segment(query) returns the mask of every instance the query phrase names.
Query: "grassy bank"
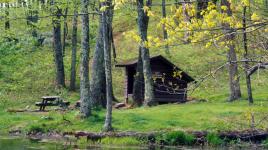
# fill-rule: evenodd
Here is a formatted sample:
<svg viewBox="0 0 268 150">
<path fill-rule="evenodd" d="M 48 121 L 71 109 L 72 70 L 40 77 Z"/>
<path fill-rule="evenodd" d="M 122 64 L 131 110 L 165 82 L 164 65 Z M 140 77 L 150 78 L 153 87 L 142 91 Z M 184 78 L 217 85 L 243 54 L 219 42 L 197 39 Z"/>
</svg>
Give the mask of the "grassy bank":
<svg viewBox="0 0 268 150">
<path fill-rule="evenodd" d="M 205 130 L 212 131 L 239 130 L 248 129 L 250 126 L 250 118 L 248 118 L 250 112 L 254 112 L 255 119 L 256 123 L 268 114 L 267 108 L 268 104 L 267 102 L 260 101 L 252 107 L 249 107 L 246 101 L 241 101 L 232 103 L 218 102 L 211 102 L 176 104 L 163 105 L 151 108 L 138 108 L 126 110 L 114 110 L 113 115 L 113 125 L 116 131 L 145 131 L 178 130 L 192 131 L 190 130 Z M 96 112 L 89 118 L 84 120 L 79 118 L 79 110 L 72 110 L 74 111 L 60 112 L 57 111 L 29 113 L 11 113 L 3 111 L 0 112 L 1 119 L 0 120 L 0 130 L 2 133 L 6 133 L 10 130 L 15 130 L 19 129 L 25 131 L 35 131 L 47 132 L 53 130 L 62 132 L 73 131 L 94 131 L 98 132 L 101 131 L 104 121 L 105 111 Z M 268 124 L 268 120 L 265 120 L 260 123 L 257 128 L 266 128 Z"/>
</svg>

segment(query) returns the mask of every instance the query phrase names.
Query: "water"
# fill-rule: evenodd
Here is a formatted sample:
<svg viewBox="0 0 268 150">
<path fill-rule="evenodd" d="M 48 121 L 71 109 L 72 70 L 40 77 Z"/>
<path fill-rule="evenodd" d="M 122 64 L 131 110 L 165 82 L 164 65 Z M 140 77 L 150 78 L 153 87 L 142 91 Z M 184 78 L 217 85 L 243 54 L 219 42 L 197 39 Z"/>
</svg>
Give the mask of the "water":
<svg viewBox="0 0 268 150">
<path fill-rule="evenodd" d="M 12 137 L 0 137 L 0 150 L 53 150 L 64 149 L 66 148 L 63 144 L 62 142 L 55 142 L 51 141 L 47 142 L 32 140 L 24 138 Z"/>
<path fill-rule="evenodd" d="M 80 148 L 83 149 L 110 150 L 144 150 L 149 149 L 156 150 L 161 149 L 158 147 L 150 147 L 144 146 L 146 147 L 136 146 L 124 146 L 106 145 L 94 145 L 96 146 L 88 145 L 80 145 L 78 146 L 73 143 L 72 142 L 71 147 L 68 142 L 60 141 L 56 141 L 50 140 L 52 141 L 44 140 L 31 140 L 26 138 L 12 137 L 0 137 L 0 150 L 54 150 L 69 149 L 71 150 Z M 165 148 L 161 148 L 162 149 L 169 150 L 179 149 L 196 150 L 200 148 L 198 148 L 174 147 L 167 147 Z"/>
<path fill-rule="evenodd" d="M 60 150 L 64 149 L 68 150 L 71 149 L 71 150 L 80 148 L 83 149 L 92 149 L 103 150 L 101 149 L 110 150 L 120 149 L 123 150 L 137 150 L 144 149 L 159 150 L 157 149 L 172 150 L 176 149 L 183 150 L 226 150 L 230 149 L 235 150 L 249 150 L 253 149 L 258 150 L 264 150 L 264 148 L 257 146 L 259 145 L 241 146 L 220 147 L 161 147 L 163 148 L 157 147 L 151 147 L 131 146 L 119 146 L 109 145 L 111 146 L 105 145 L 99 145 L 95 146 L 85 145 L 79 145 L 79 146 L 74 143 L 73 142 L 70 146 L 69 143 L 62 140 L 31 140 L 27 138 L 15 137 L 0 137 L 0 150 Z"/>
</svg>

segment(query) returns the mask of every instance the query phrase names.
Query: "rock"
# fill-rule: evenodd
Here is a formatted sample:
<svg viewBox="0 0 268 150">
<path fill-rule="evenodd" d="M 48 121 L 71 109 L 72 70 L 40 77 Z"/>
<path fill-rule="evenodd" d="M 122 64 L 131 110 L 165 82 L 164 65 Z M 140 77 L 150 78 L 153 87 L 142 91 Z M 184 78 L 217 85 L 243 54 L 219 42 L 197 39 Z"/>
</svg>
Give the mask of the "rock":
<svg viewBox="0 0 268 150">
<path fill-rule="evenodd" d="M 13 136 L 18 136 L 22 134 L 22 131 L 18 129 L 17 130 L 13 130 L 9 131 L 9 134 Z"/>
<path fill-rule="evenodd" d="M 125 103 L 116 103 L 114 106 L 114 108 L 119 109 L 127 106 L 126 105 Z"/>
</svg>

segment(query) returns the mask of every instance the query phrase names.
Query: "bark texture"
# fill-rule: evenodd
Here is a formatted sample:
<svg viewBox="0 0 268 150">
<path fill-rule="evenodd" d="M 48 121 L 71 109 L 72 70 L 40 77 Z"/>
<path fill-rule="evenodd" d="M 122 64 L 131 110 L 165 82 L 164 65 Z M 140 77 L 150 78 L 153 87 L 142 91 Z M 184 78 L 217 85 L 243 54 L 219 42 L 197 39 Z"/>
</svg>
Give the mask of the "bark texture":
<svg viewBox="0 0 268 150">
<path fill-rule="evenodd" d="M 139 54 L 136 70 L 136 74 L 134 79 L 133 90 L 133 99 L 134 105 L 139 106 L 141 106 L 144 100 L 144 91 L 143 93 L 144 87 L 144 80 L 143 69 L 143 65 L 141 55 L 141 47 L 139 47 Z"/>
<path fill-rule="evenodd" d="M 229 49 L 227 53 L 227 58 L 229 65 L 228 64 L 229 76 L 229 91 L 230 89 L 229 97 L 229 101 L 233 101 L 238 99 L 241 98 L 241 92 L 240 88 L 239 77 L 237 61 L 237 56 L 236 54 L 234 42 L 235 38 L 235 32 L 232 28 L 231 29 L 229 24 L 223 24 L 224 32 L 226 35 L 226 40 L 229 41 L 228 47 Z M 221 0 L 221 4 L 222 6 L 226 6 L 228 8 L 225 13 L 227 13 L 229 17 L 230 16 L 232 15 L 232 10 L 231 12 L 230 4 L 228 0 Z"/>
<path fill-rule="evenodd" d="M 71 69 L 70 86 L 70 90 L 73 91 L 77 88 L 75 86 L 76 84 L 76 63 L 77 59 L 76 61 L 77 55 L 77 29 L 78 19 L 78 15 L 77 6 L 75 6 L 73 19 L 72 26 L 72 54 Z"/>
<path fill-rule="evenodd" d="M 104 60 L 104 46 L 103 27 L 103 21 L 102 16 L 100 16 L 99 21 L 99 28 L 98 35 L 96 43 L 96 45 L 93 57 L 92 70 L 91 89 L 91 95 L 93 102 L 94 107 L 98 107 L 100 106 L 104 108 L 106 108 L 107 101 L 106 100 L 106 86 Z M 115 48 L 113 45 L 112 27 L 113 13 L 113 7 L 110 7 L 107 11 L 107 20 L 108 44 L 108 48 L 110 52 L 112 47 L 113 47 L 114 53 L 115 56 Z M 113 95 L 113 99 L 115 99 L 114 97 Z"/>
<path fill-rule="evenodd" d="M 187 2 L 190 0 L 184 0 L 184 3 L 182 3 L 183 14 L 184 18 L 184 22 L 189 23 L 190 23 L 190 17 L 187 11 L 187 8 L 189 4 Z M 184 36 L 184 43 L 189 43 L 190 42 L 189 37 L 189 32 L 187 31 L 185 31 Z"/>
<path fill-rule="evenodd" d="M 68 33 L 68 28 L 67 19 L 68 15 L 67 17 L 68 13 L 68 5 L 65 9 L 64 14 L 64 20 L 63 35 L 63 43 L 62 41 L 63 45 L 62 47 L 63 55 L 64 57 L 65 55 L 66 44 L 66 40 Z"/>
<path fill-rule="evenodd" d="M 57 86 L 65 87 L 65 79 L 64 66 L 62 50 L 61 37 L 61 22 L 60 24 L 61 9 L 55 7 L 55 12 L 54 12 L 56 16 L 52 19 L 53 28 L 53 32 L 54 50 L 55 59 L 56 69 L 56 82 Z"/>
<path fill-rule="evenodd" d="M 5 30 L 6 30 L 10 29 L 10 25 L 9 14 L 9 3 L 6 3 L 5 16 L 6 17 L 5 24 Z"/>
<path fill-rule="evenodd" d="M 249 69 L 250 68 L 249 63 L 248 61 L 245 61 L 244 67 L 246 78 L 247 89 L 248 97 L 249 104 L 253 104 L 252 88 L 251 87 L 251 77 L 247 72 Z M 244 59 L 247 60 L 248 60 L 248 50 L 247 41 L 246 24 L 246 12 L 247 8 L 248 7 L 244 6 L 243 11 L 243 36 L 244 52 L 245 50 L 244 55 Z"/>
<path fill-rule="evenodd" d="M 162 18 L 166 18 L 166 0 L 162 0 Z M 168 34 L 166 28 L 166 27 L 163 23 L 162 27 L 163 31 L 163 36 L 164 40 L 167 40 L 168 38 Z M 169 54 L 169 48 L 168 44 L 165 45 L 166 53 Z"/>
<path fill-rule="evenodd" d="M 93 102 L 94 107 L 96 107 L 101 106 L 105 108 L 106 106 L 106 87 L 104 61 L 104 57 L 103 34 L 103 29 L 102 16 L 100 16 L 99 27 L 98 35 L 94 52 L 92 65 L 91 84 L 91 95 Z"/>
<path fill-rule="evenodd" d="M 103 34 L 104 50 L 104 62 L 105 66 L 106 86 L 106 92 L 107 106 L 105 122 L 104 127 L 104 131 L 111 131 L 113 130 L 112 125 L 112 103 L 113 99 L 112 82 L 112 77 L 111 58 L 111 52 L 109 48 L 110 43 L 109 42 L 109 24 L 108 24 L 110 19 L 108 13 L 109 15 L 109 10 L 106 10 L 102 12 Z M 107 5 L 106 3 L 107 3 L 111 4 L 111 0 L 107 2 L 102 4 L 102 7 L 109 6 L 108 9 L 111 9 L 111 5 Z"/>
<path fill-rule="evenodd" d="M 91 107 L 90 94 L 89 71 L 89 24 L 88 7 L 89 1 L 87 0 L 81 0 L 81 13 L 82 23 L 82 30 L 81 49 L 81 57 L 80 76 L 80 97 L 81 105 L 80 109 L 82 117 L 87 117 L 91 115 Z"/>
<path fill-rule="evenodd" d="M 144 95 L 144 105 L 147 106 L 151 106 L 156 104 L 155 100 L 154 99 L 154 95 L 153 82 L 151 69 L 150 62 L 150 57 L 149 50 L 145 45 L 144 43 L 147 41 L 147 32 L 149 20 L 149 18 L 147 14 L 144 10 L 143 8 L 144 6 L 144 1 L 142 0 L 137 0 L 138 21 L 138 28 L 139 34 L 142 40 L 141 47 L 141 56 L 143 64 L 144 83 L 145 92 Z M 151 6 L 151 2 L 152 1 L 148 0 L 146 5 L 149 6 Z"/>
</svg>

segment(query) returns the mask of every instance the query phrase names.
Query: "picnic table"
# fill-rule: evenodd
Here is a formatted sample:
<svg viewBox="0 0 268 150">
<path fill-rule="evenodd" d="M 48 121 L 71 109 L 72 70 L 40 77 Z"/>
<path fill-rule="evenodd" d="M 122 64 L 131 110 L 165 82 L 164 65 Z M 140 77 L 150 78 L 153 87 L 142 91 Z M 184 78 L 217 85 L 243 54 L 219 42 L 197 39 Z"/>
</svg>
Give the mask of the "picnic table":
<svg viewBox="0 0 268 150">
<path fill-rule="evenodd" d="M 65 107 L 69 105 L 70 103 L 71 102 L 63 101 L 63 99 L 58 96 L 45 96 L 41 97 L 42 101 L 40 102 L 36 102 L 35 105 L 40 107 L 39 109 L 40 111 L 44 111 L 46 106 L 56 106 Z"/>
</svg>

